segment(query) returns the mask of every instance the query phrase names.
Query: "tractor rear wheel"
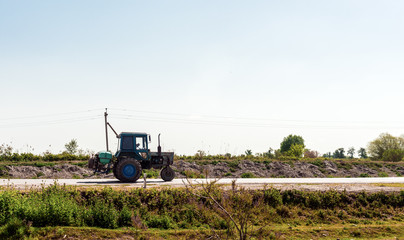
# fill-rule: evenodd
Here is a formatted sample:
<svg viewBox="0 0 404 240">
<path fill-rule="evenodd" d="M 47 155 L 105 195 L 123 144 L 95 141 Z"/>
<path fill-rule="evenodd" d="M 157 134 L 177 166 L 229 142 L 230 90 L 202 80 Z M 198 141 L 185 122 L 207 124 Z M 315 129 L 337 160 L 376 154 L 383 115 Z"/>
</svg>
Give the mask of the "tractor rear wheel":
<svg viewBox="0 0 404 240">
<path fill-rule="evenodd" d="M 136 182 L 139 178 L 141 174 L 142 170 L 140 163 L 136 160 L 132 158 L 127 158 L 118 162 L 117 165 L 115 172 L 116 172 L 116 177 L 122 182 Z"/>
<path fill-rule="evenodd" d="M 95 164 L 95 160 L 94 157 L 91 157 L 88 162 L 88 168 L 93 169 Z"/>
<path fill-rule="evenodd" d="M 117 163 L 116 161 L 113 165 L 113 167 L 112 171 L 115 178 L 118 178 L 117 173 Z"/>
<path fill-rule="evenodd" d="M 173 180 L 175 176 L 175 172 L 174 171 L 170 166 L 167 166 L 163 168 L 160 173 L 161 178 L 165 181 L 171 181 Z"/>
</svg>

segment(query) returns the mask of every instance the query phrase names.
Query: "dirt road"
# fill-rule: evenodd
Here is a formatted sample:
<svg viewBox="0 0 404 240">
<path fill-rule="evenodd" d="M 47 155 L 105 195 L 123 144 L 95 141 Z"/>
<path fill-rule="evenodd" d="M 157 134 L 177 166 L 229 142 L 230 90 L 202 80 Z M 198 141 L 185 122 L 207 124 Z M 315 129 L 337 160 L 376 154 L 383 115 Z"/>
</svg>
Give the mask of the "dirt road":
<svg viewBox="0 0 404 240">
<path fill-rule="evenodd" d="M 368 191 L 372 192 L 377 191 L 399 191 L 404 190 L 404 177 L 387 177 L 383 178 L 241 178 L 233 179 L 227 178 L 223 179 L 219 179 L 217 183 L 230 187 L 234 179 L 237 186 L 241 186 L 249 188 L 254 188 L 273 187 L 284 190 L 294 189 L 318 191 L 330 190 L 331 189 L 341 191 L 345 190 L 349 192 Z M 120 183 L 118 180 L 112 179 L 27 179 L 1 179 L 0 186 L 7 187 L 12 187 L 20 189 L 25 189 L 34 188 L 51 185 L 56 183 L 60 185 L 91 186 L 108 186 L 124 188 L 144 187 L 144 180 L 140 179 L 135 183 Z M 146 187 L 182 187 L 189 183 L 185 179 L 175 179 L 170 182 L 165 182 L 160 179 L 146 179 Z M 213 181 L 216 179 L 190 179 L 192 184 L 198 184 Z"/>
</svg>

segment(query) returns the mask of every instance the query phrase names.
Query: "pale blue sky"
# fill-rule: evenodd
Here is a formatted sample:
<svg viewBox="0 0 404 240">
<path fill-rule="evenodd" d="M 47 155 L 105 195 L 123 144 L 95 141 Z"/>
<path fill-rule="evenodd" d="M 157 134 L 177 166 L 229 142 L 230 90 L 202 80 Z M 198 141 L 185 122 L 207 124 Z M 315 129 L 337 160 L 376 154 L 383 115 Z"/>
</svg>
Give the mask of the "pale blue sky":
<svg viewBox="0 0 404 240">
<path fill-rule="evenodd" d="M 243 153 L 247 148 L 260 153 L 271 147 L 277 148 L 284 137 L 291 133 L 304 136 L 308 148 L 324 152 L 332 151 L 339 147 L 363 147 L 382 132 L 389 132 L 395 135 L 404 134 L 404 114 L 402 110 L 404 79 L 404 17 L 402 13 L 404 2 L 400 1 L 8 1 L 0 0 L 0 76 L 1 86 L 0 143 L 11 143 L 22 152 L 25 145 L 33 146 L 36 153 L 49 149 L 55 152 L 63 151 L 63 144 L 73 138 L 77 139 L 81 147 L 97 151 L 104 148 L 102 108 L 110 108 L 110 122 L 119 131 L 139 131 L 152 133 L 153 141 L 161 131 L 164 150 L 174 150 L 179 154 L 193 154 L 199 149 L 212 153 Z"/>
</svg>

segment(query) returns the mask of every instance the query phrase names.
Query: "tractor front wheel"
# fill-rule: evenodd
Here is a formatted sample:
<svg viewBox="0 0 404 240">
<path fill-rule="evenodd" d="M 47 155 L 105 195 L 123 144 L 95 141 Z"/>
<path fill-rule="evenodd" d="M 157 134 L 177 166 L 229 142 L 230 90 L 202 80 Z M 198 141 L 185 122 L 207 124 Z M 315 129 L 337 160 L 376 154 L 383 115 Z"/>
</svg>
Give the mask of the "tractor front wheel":
<svg viewBox="0 0 404 240">
<path fill-rule="evenodd" d="M 170 166 L 167 166 L 163 168 L 160 173 L 161 178 L 165 181 L 171 181 L 173 180 L 175 176 L 175 172 L 174 171 Z"/>
<path fill-rule="evenodd" d="M 142 170 L 140 163 L 136 160 L 132 158 L 127 158 L 118 162 L 115 170 L 116 176 L 121 182 L 136 182 L 139 178 L 141 174 Z"/>
</svg>

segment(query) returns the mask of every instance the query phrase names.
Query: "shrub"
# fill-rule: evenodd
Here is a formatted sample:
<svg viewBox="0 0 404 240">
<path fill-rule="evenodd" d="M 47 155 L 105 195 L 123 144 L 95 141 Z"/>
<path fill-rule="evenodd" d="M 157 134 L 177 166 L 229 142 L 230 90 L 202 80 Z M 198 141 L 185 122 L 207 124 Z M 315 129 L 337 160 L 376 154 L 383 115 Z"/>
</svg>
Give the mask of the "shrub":
<svg viewBox="0 0 404 240">
<path fill-rule="evenodd" d="M 403 160 L 404 154 L 404 150 L 400 149 L 387 149 L 389 150 L 384 151 L 382 156 L 382 160 L 384 161 L 388 161 L 397 162 Z"/>
<path fill-rule="evenodd" d="M 181 173 L 186 176 L 188 178 L 202 178 L 206 177 L 204 175 L 193 170 L 186 170 Z"/>
<path fill-rule="evenodd" d="M 76 155 L 65 153 L 57 154 L 53 154 L 47 153 L 43 155 L 35 155 L 31 153 L 11 153 L 6 155 L 6 154 L 0 155 L 0 161 L 22 162 L 48 161 L 61 161 L 82 160 L 88 160 L 89 156 L 90 155 L 84 155 L 80 154 Z"/>
<path fill-rule="evenodd" d="M 307 158 L 318 158 L 320 154 L 318 151 L 312 150 L 306 150 L 304 153 L 304 157 Z"/>
<path fill-rule="evenodd" d="M 245 172 L 247 173 L 242 173 L 241 176 L 241 178 L 255 178 L 256 177 L 253 173 L 249 172 Z"/>
<path fill-rule="evenodd" d="M 147 226 L 151 228 L 169 229 L 173 229 L 176 228 L 176 227 L 171 218 L 166 215 L 162 216 L 158 216 L 152 215 L 148 221 L 146 223 Z"/>
<path fill-rule="evenodd" d="M 147 178 L 158 178 L 159 176 L 159 174 L 158 170 L 154 169 L 143 169 L 143 173 L 145 173 Z"/>
<path fill-rule="evenodd" d="M 205 151 L 201 150 L 198 150 L 196 154 L 195 155 L 195 159 L 202 160 L 205 156 L 206 158 L 206 154 Z"/>
<path fill-rule="evenodd" d="M 79 225 L 77 221 L 80 217 L 82 210 L 79 206 L 76 201 L 58 189 L 47 188 L 44 192 L 36 194 L 32 194 L 27 198 L 20 198 L 20 204 L 17 205 L 15 210 L 18 216 L 29 221 L 32 221 L 34 226 L 38 227 L 47 226 L 58 226 L 56 225 L 64 226 Z"/>
<path fill-rule="evenodd" d="M 210 227 L 214 230 L 219 229 L 226 229 L 234 232 L 234 226 L 226 216 L 211 199 L 207 198 L 203 191 L 199 188 L 193 189 L 197 192 L 192 194 L 184 189 L 171 188 L 167 189 L 135 189 L 128 191 L 116 191 L 109 187 L 98 189 L 79 189 L 71 187 L 52 186 L 38 190 L 19 191 L 7 189 L 0 191 L 0 226 L 0 239 L 12 238 L 17 239 L 30 235 L 30 223 L 37 227 L 48 226 L 90 226 L 106 228 L 114 228 L 128 226 L 143 229 L 147 227 L 165 229 Z M 236 189 L 228 190 L 221 189 L 218 185 L 209 185 L 210 194 L 239 222 L 244 221 L 245 226 L 260 226 L 278 222 L 291 223 L 301 222 L 342 221 L 362 222 L 378 219 L 382 220 L 388 217 L 394 219 L 402 219 L 404 203 L 404 191 L 397 193 L 387 193 L 383 192 L 373 193 L 352 193 L 332 191 L 318 192 L 309 192 L 294 190 L 281 191 L 273 188 L 262 190 L 247 190 L 240 187 Z"/>
<path fill-rule="evenodd" d="M 228 167 L 234 169 L 238 168 L 238 167 L 240 163 L 237 159 L 236 161 L 230 161 L 227 163 Z"/>
<path fill-rule="evenodd" d="M 317 166 L 321 168 L 324 168 L 325 166 L 324 160 L 323 162 L 321 159 L 316 159 L 316 160 L 309 162 L 309 163 Z"/>
<path fill-rule="evenodd" d="M 269 205 L 273 207 L 275 207 L 279 205 L 282 205 L 282 196 L 279 190 L 272 188 L 271 189 L 265 190 L 264 193 L 264 202 Z"/>
<path fill-rule="evenodd" d="M 14 217 L 4 226 L 0 229 L 0 239 L 11 239 L 13 240 L 24 239 L 30 235 L 31 233 L 31 229 L 30 224 L 20 219 Z"/>
<path fill-rule="evenodd" d="M 403 156 L 404 146 L 404 137 L 395 137 L 390 134 L 386 133 L 382 133 L 375 140 L 369 143 L 368 147 L 368 151 L 372 158 L 377 159 L 382 159 L 385 161 L 401 161 L 404 155 Z"/>
<path fill-rule="evenodd" d="M 389 175 L 385 172 L 379 172 L 378 175 L 380 177 L 388 177 Z"/>
<path fill-rule="evenodd" d="M 132 226 L 132 211 L 126 206 L 124 206 L 120 212 L 119 215 L 119 220 L 118 225 L 121 226 Z"/>
<path fill-rule="evenodd" d="M 276 213 L 283 218 L 289 218 L 290 216 L 290 212 L 288 208 L 288 207 L 281 205 L 283 206 L 280 206 L 276 207 Z"/>
<path fill-rule="evenodd" d="M 304 151 L 304 147 L 306 147 L 302 144 L 292 144 L 290 148 L 286 153 L 287 156 L 297 157 L 299 157 L 297 158 L 302 157 Z"/>
<path fill-rule="evenodd" d="M 322 205 L 322 200 L 321 195 L 316 192 L 312 192 L 314 193 L 308 195 L 308 197 L 306 201 L 306 206 L 311 207 L 309 208 L 317 209 L 321 207 Z"/>
<path fill-rule="evenodd" d="M 114 206 L 105 202 L 101 200 L 95 202 L 95 205 L 91 207 L 91 209 L 87 211 L 86 218 L 86 223 L 91 226 L 95 226 L 105 228 L 117 228 L 118 226 L 118 213 Z"/>
</svg>

